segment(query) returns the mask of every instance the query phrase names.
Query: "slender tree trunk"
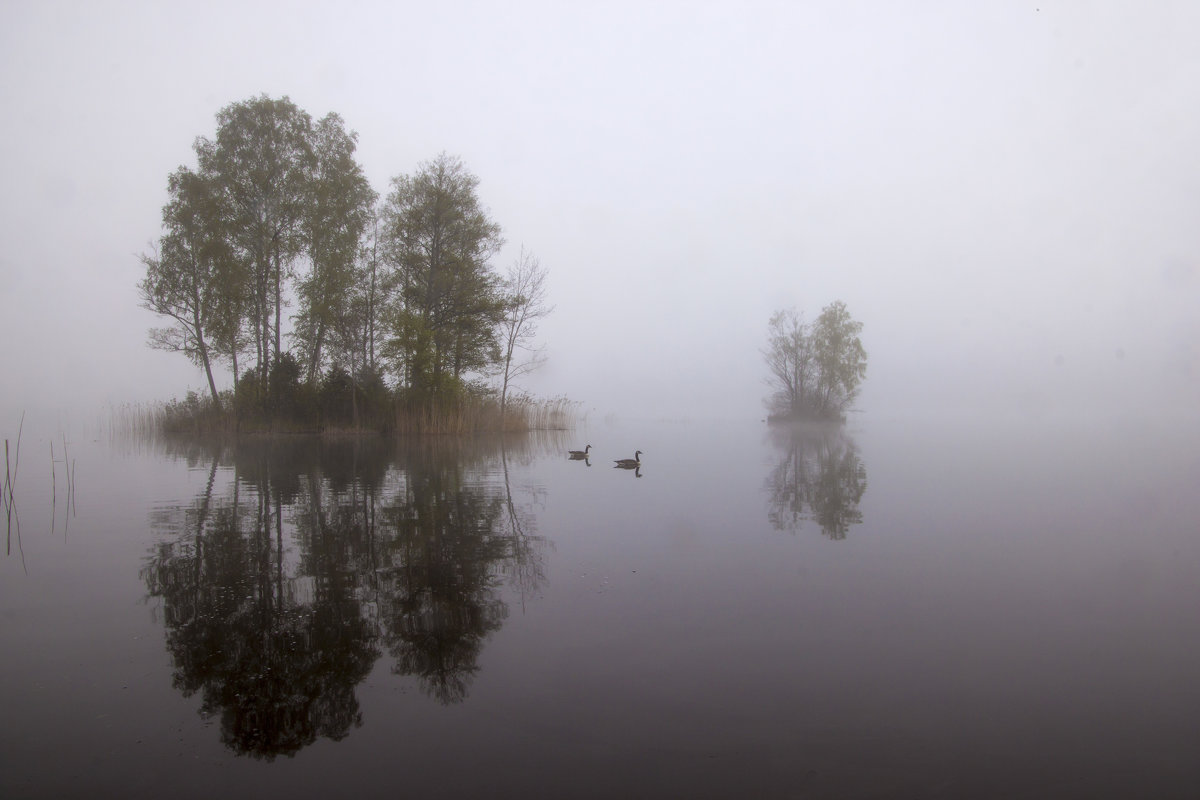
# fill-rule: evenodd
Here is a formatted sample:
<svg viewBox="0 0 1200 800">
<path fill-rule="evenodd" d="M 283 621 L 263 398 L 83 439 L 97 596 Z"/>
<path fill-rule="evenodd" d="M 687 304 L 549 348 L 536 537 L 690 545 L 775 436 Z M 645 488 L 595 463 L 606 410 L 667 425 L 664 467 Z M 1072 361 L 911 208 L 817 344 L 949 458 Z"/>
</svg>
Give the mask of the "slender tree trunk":
<svg viewBox="0 0 1200 800">
<path fill-rule="evenodd" d="M 219 408 L 219 399 L 213 376 L 208 347 L 203 335 L 203 325 L 199 310 L 199 300 L 198 293 L 195 293 L 195 309 L 193 313 L 193 325 L 196 337 L 197 346 L 200 352 L 202 363 L 210 389 L 213 405 Z"/>
<path fill-rule="evenodd" d="M 325 331 L 325 325 L 322 320 L 318 320 L 316 324 L 317 328 L 314 338 L 314 343 L 309 372 L 309 380 L 315 382 L 318 378 L 320 373 L 321 353 Z"/>
<path fill-rule="evenodd" d="M 357 398 L 358 388 L 358 380 L 356 363 L 355 358 L 351 354 L 351 388 L 352 410 L 352 424 L 356 431 L 360 428 L 359 414 Z"/>
<path fill-rule="evenodd" d="M 260 293 L 256 284 L 254 295 L 254 335 L 255 345 L 256 367 L 260 374 L 265 374 L 265 353 L 263 345 L 264 341 L 264 335 L 262 331 L 262 310 Z"/>
<path fill-rule="evenodd" d="M 510 340 L 506 353 L 503 373 L 501 399 L 500 406 L 501 429 L 503 432 L 506 413 L 506 406 L 507 392 L 510 376 L 512 353 L 512 343 Z"/>
<path fill-rule="evenodd" d="M 270 331 L 268 311 L 269 307 L 267 289 L 270 271 L 270 253 L 268 247 L 260 255 L 257 273 L 255 277 L 255 324 L 256 346 L 258 354 L 258 366 L 260 379 L 258 387 L 258 399 L 261 403 L 266 399 L 267 379 L 270 369 Z"/>
<path fill-rule="evenodd" d="M 203 364 L 207 378 L 214 407 L 219 408 L 220 404 L 219 397 L 213 376 L 207 347 L 202 337 L 198 337 L 198 341 L 201 353 Z"/>
<path fill-rule="evenodd" d="M 282 279 L 281 258 L 277 245 L 274 256 L 275 267 L 274 271 L 275 315 L 274 348 L 274 359 L 277 364 L 281 353 L 281 309 Z"/>
<path fill-rule="evenodd" d="M 376 270 L 375 245 L 373 245 L 371 261 L 369 289 L 367 300 L 367 363 L 374 374 L 375 368 L 375 314 L 376 292 Z"/>
</svg>

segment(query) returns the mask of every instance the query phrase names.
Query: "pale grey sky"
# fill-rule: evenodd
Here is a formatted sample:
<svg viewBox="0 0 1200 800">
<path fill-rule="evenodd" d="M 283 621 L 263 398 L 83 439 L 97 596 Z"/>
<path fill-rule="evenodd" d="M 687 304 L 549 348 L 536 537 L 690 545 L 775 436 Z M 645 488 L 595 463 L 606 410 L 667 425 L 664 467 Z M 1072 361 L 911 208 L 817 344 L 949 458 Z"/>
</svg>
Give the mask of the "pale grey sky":
<svg viewBox="0 0 1200 800">
<path fill-rule="evenodd" d="M 200 372 L 179 356 L 151 351 L 143 343 L 156 318 L 137 307 L 138 255 L 158 236 L 168 172 L 194 161 L 193 138 L 213 135 L 220 107 L 261 94 L 289 97 L 316 118 L 335 110 L 359 136 L 359 159 L 377 191 L 443 150 L 462 157 L 509 243 L 496 265 L 503 268 L 524 244 L 548 267 L 555 314 L 541 326 L 550 364 L 527 383 L 534 392 L 578 399 L 598 416 L 761 416 L 765 324 L 773 309 L 794 305 L 811 317 L 837 298 L 861 321 L 871 362 L 860 408 L 880 415 L 932 403 L 1036 413 L 1068 407 L 1195 410 L 1200 402 L 1200 6 L 1193 2 L 612 2 L 600 3 L 6 2 L 0 32 L 0 376 L 0 414 L 36 408 L 100 409 L 104 404 L 165 399 L 204 385 Z"/>
</svg>

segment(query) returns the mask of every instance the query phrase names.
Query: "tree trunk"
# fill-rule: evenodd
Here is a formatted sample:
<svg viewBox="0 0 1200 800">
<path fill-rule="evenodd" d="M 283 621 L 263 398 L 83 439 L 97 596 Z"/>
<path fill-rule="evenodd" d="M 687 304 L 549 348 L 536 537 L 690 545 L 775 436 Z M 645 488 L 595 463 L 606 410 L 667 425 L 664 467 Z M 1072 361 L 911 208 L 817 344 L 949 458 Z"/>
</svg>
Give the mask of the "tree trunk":
<svg viewBox="0 0 1200 800">
<path fill-rule="evenodd" d="M 358 381 L 356 373 L 358 371 L 355 367 L 355 363 L 353 357 L 351 359 L 351 388 L 352 410 L 352 422 L 353 426 L 356 431 L 360 429 L 359 413 L 357 399 L 357 393 Z"/>
<path fill-rule="evenodd" d="M 319 376 L 319 367 L 321 359 L 321 352 L 325 328 L 323 321 L 319 320 L 316 323 L 316 332 L 313 338 L 313 349 L 310 360 L 308 372 L 309 381 L 315 383 Z"/>
<path fill-rule="evenodd" d="M 369 290 L 367 304 L 367 323 L 368 327 L 367 336 L 367 363 L 374 374 L 375 369 L 375 315 L 376 293 L 376 270 L 375 253 L 373 248 L 372 257 Z"/>
<path fill-rule="evenodd" d="M 280 254 L 277 246 L 274 254 L 275 268 L 274 273 L 275 307 L 274 360 L 278 362 L 280 358 L 281 348 L 281 342 L 280 338 L 281 330 L 281 304 L 282 284 L 281 261 Z"/>
<path fill-rule="evenodd" d="M 199 311 L 199 297 L 195 296 L 195 309 L 193 313 L 193 323 L 197 344 L 209 386 L 214 407 L 219 408 L 219 399 L 212 371 L 208 348 L 203 336 L 202 322 Z"/>
<path fill-rule="evenodd" d="M 202 338 L 198 336 L 198 341 L 201 353 L 202 360 L 210 390 L 213 403 L 216 408 L 220 408 L 220 403 L 218 394 L 213 376 L 207 347 Z"/>
<path fill-rule="evenodd" d="M 512 343 L 510 342 L 506 355 L 503 373 L 500 409 L 501 430 L 503 431 L 506 414 L 506 404 L 507 392 L 510 376 L 512 352 Z"/>
</svg>

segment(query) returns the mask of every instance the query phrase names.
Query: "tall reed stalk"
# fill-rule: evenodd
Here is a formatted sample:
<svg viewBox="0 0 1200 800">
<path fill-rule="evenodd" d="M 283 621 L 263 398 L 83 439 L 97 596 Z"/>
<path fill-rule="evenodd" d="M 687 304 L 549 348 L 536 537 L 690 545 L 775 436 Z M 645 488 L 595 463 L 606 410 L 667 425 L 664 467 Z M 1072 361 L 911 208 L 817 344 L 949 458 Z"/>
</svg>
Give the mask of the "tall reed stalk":
<svg viewBox="0 0 1200 800">
<path fill-rule="evenodd" d="M 10 457 L 10 447 L 9 440 L 5 438 L 5 455 L 6 469 L 2 495 L 5 509 L 7 527 L 6 544 L 6 554 L 11 556 L 12 535 L 14 518 L 16 523 L 17 541 L 24 568 L 24 557 L 21 542 L 19 518 L 15 505 L 15 484 L 19 468 L 20 445 L 23 432 L 24 413 L 22 413 L 21 421 L 15 448 Z"/>
<path fill-rule="evenodd" d="M 73 509 L 75 491 L 74 472 L 75 462 L 69 457 L 66 437 L 64 431 L 63 436 L 63 450 L 64 458 L 63 462 L 67 478 L 67 490 L 66 507 L 69 512 Z"/>
</svg>

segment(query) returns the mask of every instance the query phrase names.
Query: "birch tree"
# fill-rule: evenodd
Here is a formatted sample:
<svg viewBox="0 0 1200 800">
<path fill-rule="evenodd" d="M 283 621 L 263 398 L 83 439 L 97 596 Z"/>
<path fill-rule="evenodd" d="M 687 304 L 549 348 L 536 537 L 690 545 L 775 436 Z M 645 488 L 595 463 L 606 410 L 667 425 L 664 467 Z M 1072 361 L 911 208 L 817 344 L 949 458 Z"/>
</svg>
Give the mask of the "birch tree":
<svg viewBox="0 0 1200 800">
<path fill-rule="evenodd" d="M 152 348 L 182 353 L 204 370 L 213 403 L 220 404 L 213 373 L 212 338 L 217 335 L 223 320 L 221 299 L 233 280 L 234 255 L 228 243 L 212 181 L 182 166 L 168 177 L 169 200 L 163 210 L 164 231 L 155 254 L 143 254 L 140 258 L 147 272 L 138 287 L 142 307 L 169 319 L 170 326 L 150 329 L 149 343 Z"/>
<path fill-rule="evenodd" d="M 501 350 L 500 374 L 501 378 L 501 419 L 506 413 L 508 391 L 513 381 L 539 368 L 545 361 L 544 348 L 532 346 L 538 323 L 553 311 L 553 306 L 547 304 L 546 271 L 535 256 L 522 247 L 519 256 L 509 268 L 504 287 L 506 298 L 504 315 L 500 323 L 498 337 Z"/>
<path fill-rule="evenodd" d="M 307 201 L 302 227 L 310 260 L 310 269 L 297 284 L 299 311 L 296 317 L 295 336 L 303 356 L 308 381 L 316 381 L 324 365 L 326 343 L 335 322 L 345 316 L 357 278 L 356 262 L 376 197 L 354 155 L 357 138 L 355 133 L 346 131 L 342 119 L 331 113 L 319 121 L 312 131 L 313 173 L 308 184 Z"/>
<path fill-rule="evenodd" d="M 311 142 L 311 118 L 286 97 L 277 100 L 264 96 L 226 106 L 217 115 L 218 129 L 215 140 L 200 138 L 195 144 L 201 171 L 214 177 L 229 215 L 231 243 L 243 252 L 251 271 L 248 303 L 259 373 L 265 379 L 272 363 L 280 358 L 284 288 L 294 260 L 305 250 L 302 223 L 306 215 L 315 160 Z"/>
</svg>

